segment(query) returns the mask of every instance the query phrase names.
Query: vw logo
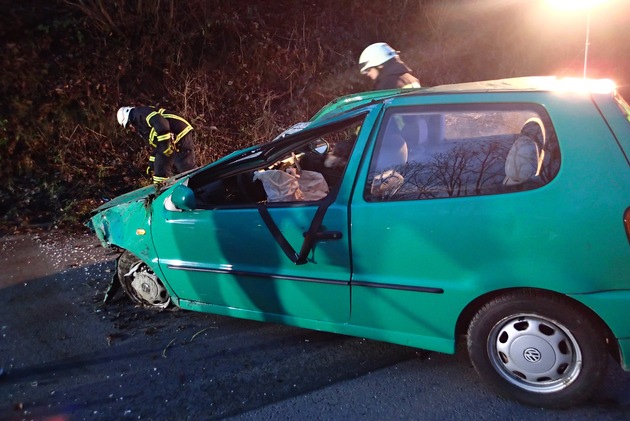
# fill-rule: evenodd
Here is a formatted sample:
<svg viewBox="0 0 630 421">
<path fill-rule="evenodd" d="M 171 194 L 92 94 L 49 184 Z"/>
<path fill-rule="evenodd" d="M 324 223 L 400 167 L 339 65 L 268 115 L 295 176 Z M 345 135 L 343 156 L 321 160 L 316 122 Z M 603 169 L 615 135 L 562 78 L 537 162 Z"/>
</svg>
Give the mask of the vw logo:
<svg viewBox="0 0 630 421">
<path fill-rule="evenodd" d="M 531 363 L 535 363 L 540 361 L 541 359 L 541 354 L 539 350 L 530 347 L 530 348 L 525 349 L 523 352 L 523 356 L 525 360 Z"/>
</svg>

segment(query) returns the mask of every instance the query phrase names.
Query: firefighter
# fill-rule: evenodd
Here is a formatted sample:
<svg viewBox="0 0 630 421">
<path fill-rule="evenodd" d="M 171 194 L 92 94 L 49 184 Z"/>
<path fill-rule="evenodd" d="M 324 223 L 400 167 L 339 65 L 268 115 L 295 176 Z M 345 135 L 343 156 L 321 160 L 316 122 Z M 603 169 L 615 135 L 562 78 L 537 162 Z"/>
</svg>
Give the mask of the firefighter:
<svg viewBox="0 0 630 421">
<path fill-rule="evenodd" d="M 370 45 L 364 49 L 359 58 L 360 71 L 375 82 L 374 89 L 377 90 L 403 88 L 421 88 L 419 80 L 411 74 L 411 69 L 400 59 L 399 52 L 395 50 L 386 43 L 381 42 Z"/>
<path fill-rule="evenodd" d="M 193 169 L 195 165 L 193 127 L 187 120 L 165 109 L 146 106 L 134 107 L 125 106 L 120 108 L 117 113 L 117 120 L 123 128 L 129 127 L 132 132 L 137 133 L 151 146 L 151 152 L 147 169 L 147 175 L 151 176 L 154 183 L 162 182 L 172 175 Z"/>
<path fill-rule="evenodd" d="M 359 58 L 360 71 L 374 81 L 374 90 L 410 88 L 421 88 L 419 80 L 411 74 L 412 70 L 400 59 L 399 53 L 386 43 L 380 42 L 369 45 L 364 49 Z M 422 130 L 427 132 L 427 138 L 436 141 L 442 138 L 444 125 L 443 116 L 436 114 L 415 119 L 411 117 L 402 117 L 398 123 L 397 127 L 392 127 L 393 133 L 398 133 L 404 139 L 407 146 L 411 151 L 419 149 L 423 140 L 421 134 Z"/>
</svg>

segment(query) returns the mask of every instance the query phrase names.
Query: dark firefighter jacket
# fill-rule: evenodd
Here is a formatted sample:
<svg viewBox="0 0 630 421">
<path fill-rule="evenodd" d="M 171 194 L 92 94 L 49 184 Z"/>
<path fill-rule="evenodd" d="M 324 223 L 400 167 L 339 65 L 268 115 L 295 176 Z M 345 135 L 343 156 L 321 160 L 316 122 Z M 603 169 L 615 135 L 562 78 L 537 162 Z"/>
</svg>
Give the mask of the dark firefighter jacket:
<svg viewBox="0 0 630 421">
<path fill-rule="evenodd" d="M 153 169 L 154 180 L 157 179 L 161 180 L 167 176 L 170 159 L 173 154 L 177 154 L 182 147 L 192 149 L 192 145 L 188 145 L 185 136 L 194 129 L 192 125 L 185 119 L 164 109 L 146 106 L 132 108 L 129 117 L 129 121 L 135 128 L 137 132 L 151 147 L 150 165 Z"/>
<path fill-rule="evenodd" d="M 379 68 L 379 74 L 375 81 L 375 90 L 402 88 L 419 88 L 420 86 L 419 80 L 411 74 L 411 69 L 397 57 L 395 57 L 382 64 L 383 68 Z"/>
</svg>

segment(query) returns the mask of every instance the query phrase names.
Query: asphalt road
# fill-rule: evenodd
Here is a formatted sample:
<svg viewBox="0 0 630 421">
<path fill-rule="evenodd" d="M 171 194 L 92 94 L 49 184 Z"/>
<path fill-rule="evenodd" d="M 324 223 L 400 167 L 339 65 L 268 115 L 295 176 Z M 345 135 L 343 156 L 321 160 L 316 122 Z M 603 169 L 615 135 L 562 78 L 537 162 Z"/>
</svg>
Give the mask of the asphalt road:
<svg viewBox="0 0 630 421">
<path fill-rule="evenodd" d="M 526 406 L 495 396 L 478 378 L 464 354 L 444 355 L 364 339 L 184 311 L 154 311 L 137 308 L 124 298 L 104 307 L 100 303 L 114 268 L 113 256 L 100 247 L 93 237 L 83 234 L 42 233 L 33 235 L 0 238 L 0 420 L 112 420 L 117 419 L 196 420 L 230 419 L 239 420 L 370 420 L 397 419 L 440 420 L 480 419 L 491 420 L 630 420 L 630 375 L 612 361 L 605 383 L 590 402 L 568 410 L 546 410 Z"/>
</svg>

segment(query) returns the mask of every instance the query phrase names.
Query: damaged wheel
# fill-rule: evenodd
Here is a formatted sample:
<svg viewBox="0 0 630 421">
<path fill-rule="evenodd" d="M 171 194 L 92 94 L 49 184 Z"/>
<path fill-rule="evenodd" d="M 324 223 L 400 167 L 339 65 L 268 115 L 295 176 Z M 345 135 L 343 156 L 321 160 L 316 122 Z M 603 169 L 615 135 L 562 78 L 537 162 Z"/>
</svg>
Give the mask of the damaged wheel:
<svg viewBox="0 0 630 421">
<path fill-rule="evenodd" d="M 118 278 L 122 287 L 129 297 L 135 302 L 143 306 L 148 307 L 166 308 L 171 302 L 169 294 L 157 276 L 148 265 L 131 253 L 126 250 L 120 257 L 117 262 L 117 272 Z"/>
</svg>

